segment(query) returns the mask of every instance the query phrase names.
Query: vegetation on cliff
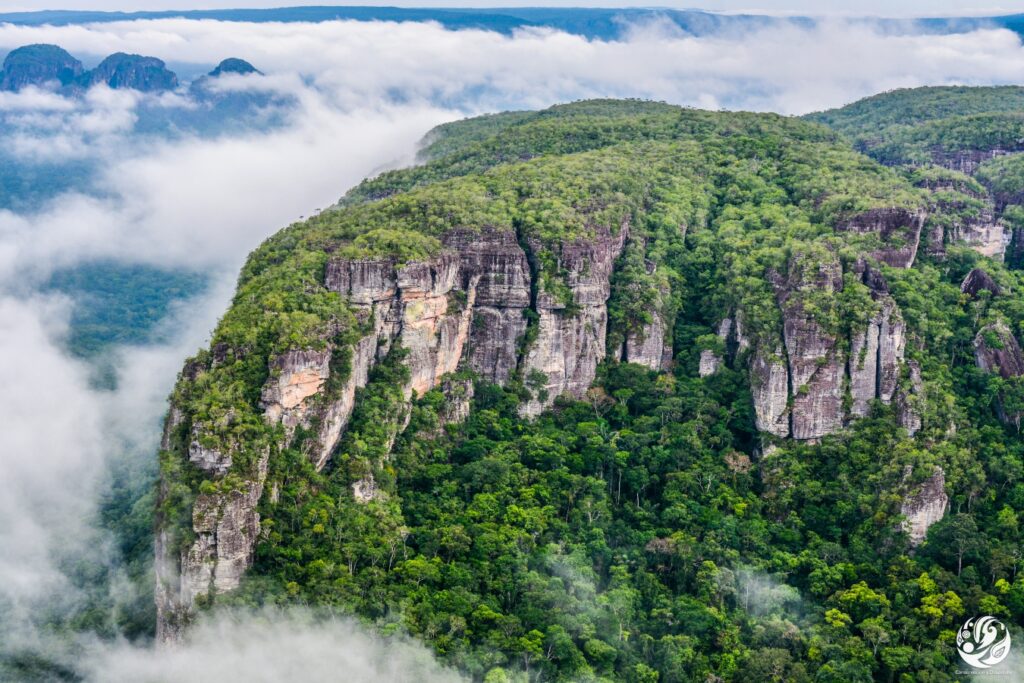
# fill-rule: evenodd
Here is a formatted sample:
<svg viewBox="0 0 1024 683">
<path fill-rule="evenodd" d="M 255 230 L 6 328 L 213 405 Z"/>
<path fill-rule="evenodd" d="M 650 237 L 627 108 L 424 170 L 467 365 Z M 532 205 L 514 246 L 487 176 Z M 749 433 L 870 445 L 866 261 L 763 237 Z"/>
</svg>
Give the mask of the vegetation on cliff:
<svg viewBox="0 0 1024 683">
<path fill-rule="evenodd" d="M 336 207 L 276 235 L 254 252 L 242 272 L 236 297 L 205 350 L 181 373 L 166 447 L 161 525 L 181 551 L 191 543 L 190 509 L 199 497 L 263 489 L 253 565 L 235 591 L 203 594 L 206 603 L 313 605 L 358 615 L 385 631 L 404 630 L 424 639 L 446 660 L 479 679 L 673 681 L 785 681 L 954 680 L 956 628 L 970 614 L 1024 620 L 1024 582 L 1018 518 L 1024 511 L 1024 448 L 1018 436 L 1024 381 L 978 368 L 975 349 L 996 320 L 1019 337 L 1024 319 L 1024 274 L 973 250 L 957 238 L 1013 180 L 993 162 L 975 180 L 952 169 L 887 167 L 854 150 L 844 136 L 820 124 L 770 115 L 711 113 L 641 102 L 594 101 L 447 124 L 427 138 L 423 165 L 382 175 L 357 187 Z M 501 386 L 477 379 L 471 396 L 409 390 L 409 352 L 396 342 L 369 373 L 344 432 L 321 471 L 307 454 L 321 424 L 299 424 L 292 433 L 265 417 L 264 387 L 287 352 L 349 349 L 381 321 L 325 282 L 329 262 L 411 264 L 440 258 L 452 233 L 513 232 L 536 275 L 519 355 L 538 342 L 539 297 L 549 293 L 562 306 L 546 320 L 567 321 L 577 314 L 580 272 L 569 272 L 567 249 L 617 236 L 629 235 L 609 282 L 607 351 L 588 392 L 560 398 L 535 420 L 523 419 L 521 405 L 539 391 L 543 381 L 519 371 Z M 836 346 L 819 356 L 818 368 L 857 366 L 850 342 L 893 304 L 908 341 L 893 400 L 870 400 L 866 418 L 854 419 L 851 388 L 837 378 L 844 402 L 836 432 L 801 441 L 758 433 L 751 359 L 757 349 L 779 349 L 795 322 Z M 979 106 L 976 115 L 910 135 L 914 145 L 932 145 L 934 135 L 956 153 L 981 138 L 1013 136 L 1012 117 Z M 915 549 L 903 527 L 904 503 L 939 466 L 950 508 Z M 674 362 L 662 372 L 619 360 L 625 337 L 661 318 Z M 847 135 L 872 119 L 914 120 L 889 113 L 911 105 L 884 99 L 821 118 Z M 980 267 L 1009 295 L 961 291 L 961 281 Z M 352 376 L 352 355 L 337 359 L 324 398 Z M 230 455 L 227 470 L 215 475 L 196 466 L 208 450 Z M 963 95 L 925 90 L 920 111 Z M 699 377 L 702 351 L 718 355 L 717 371 Z M 449 420 L 452 400 L 470 402 L 464 422 Z M 787 410 L 812 387 L 793 386 Z M 469 303 L 449 297 L 452 316 Z M 861 230 L 867 215 L 883 228 Z"/>
</svg>

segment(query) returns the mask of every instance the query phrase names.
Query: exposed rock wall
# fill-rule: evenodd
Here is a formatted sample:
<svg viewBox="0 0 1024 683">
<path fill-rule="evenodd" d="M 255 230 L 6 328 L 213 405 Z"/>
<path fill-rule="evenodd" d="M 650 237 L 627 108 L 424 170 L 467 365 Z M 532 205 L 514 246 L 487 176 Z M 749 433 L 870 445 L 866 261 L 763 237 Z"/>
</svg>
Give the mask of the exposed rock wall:
<svg viewBox="0 0 1024 683">
<path fill-rule="evenodd" d="M 808 310 L 807 299 L 814 291 L 830 294 L 842 289 L 842 267 L 835 256 L 828 260 L 815 262 L 810 266 L 805 266 L 792 259 L 786 278 L 775 278 L 776 296 L 783 316 L 783 338 L 785 344 L 791 390 L 791 436 L 797 439 L 815 439 L 839 430 L 843 423 L 843 391 L 844 359 L 837 345 L 837 338 L 823 327 Z"/>
<path fill-rule="evenodd" d="M 936 147 L 931 154 L 934 163 L 947 169 L 960 172 L 966 175 L 972 175 L 977 171 L 979 166 L 986 161 L 1018 151 L 1018 147 L 1006 149 L 999 147 L 987 150 L 981 149 L 973 149 L 949 151 Z"/>
<path fill-rule="evenodd" d="M 636 363 L 657 371 L 666 369 L 672 361 L 673 354 L 669 336 L 668 325 L 660 307 L 656 307 L 651 312 L 651 321 L 638 330 L 631 330 L 627 331 L 622 360 L 626 362 Z"/>
<path fill-rule="evenodd" d="M 357 390 L 367 384 L 372 367 L 398 342 L 406 350 L 410 379 L 404 390 L 406 398 L 429 391 L 462 366 L 502 385 L 514 375 L 539 371 L 544 377 L 543 393 L 523 407 L 524 415 L 537 414 L 564 391 L 580 398 L 589 387 L 605 352 L 610 276 L 629 232 L 625 225 L 618 234 L 602 233 L 597 239 L 561 245 L 558 270 L 565 273 L 572 300 L 563 302 L 542 291 L 536 296 L 537 334 L 527 354 L 522 354 L 522 341 L 527 329 L 534 282 L 527 256 L 513 231 L 456 231 L 444 237 L 445 250 L 428 261 L 400 264 L 392 259 L 330 259 L 325 270 L 325 287 L 342 295 L 359 323 L 362 335 L 345 349 L 328 339 L 317 349 L 292 349 L 272 359 L 259 403 L 266 423 L 281 427 L 283 438 L 278 447 L 287 447 L 299 426 L 317 431 L 302 444 L 317 470 L 326 465 L 352 415 Z M 161 639 L 174 639 L 189 617 L 199 596 L 233 590 L 252 559 L 259 530 L 258 506 L 267 476 L 269 451 L 257 456 L 255 470 L 242 477 L 236 489 L 198 495 L 192 510 L 193 541 L 181 552 L 171 549 L 165 531 L 157 539 L 158 608 Z M 191 431 L 186 456 L 215 480 L 227 474 L 237 454 L 196 427 Z M 472 383 L 459 379 L 442 385 L 448 399 L 440 416 L 441 426 L 466 419 L 472 395 Z M 387 496 L 370 476 L 355 483 L 352 495 L 364 503 Z M 649 342 L 659 365 L 663 359 L 665 330 L 651 329 Z M 184 420 L 181 410 L 172 405 L 166 428 L 173 430 Z M 394 439 L 408 424 L 409 410 L 395 425 Z M 345 367 L 348 374 L 332 383 L 335 368 Z M 234 416 L 227 414 L 221 426 L 229 428 Z M 633 351 L 642 357 L 647 352 L 642 344 Z M 345 354 L 348 363 L 335 363 L 338 354 Z"/>
<path fill-rule="evenodd" d="M 906 430 L 909 436 L 913 437 L 922 428 L 922 419 L 920 402 L 923 398 L 923 382 L 919 365 L 912 360 L 907 363 L 909 376 L 907 385 L 898 389 L 894 398 L 896 409 L 897 423 Z"/>
<path fill-rule="evenodd" d="M 977 366 L 984 371 L 998 374 L 1005 379 L 1024 375 L 1024 358 L 1018 340 L 1006 324 L 1000 321 L 985 326 L 979 331 L 974 340 L 975 356 Z"/>
<path fill-rule="evenodd" d="M 908 268 L 912 265 L 916 257 L 922 231 L 927 215 L 923 210 L 911 210 L 900 208 L 881 208 L 868 211 L 856 216 L 836 228 L 841 231 L 859 234 L 872 234 L 877 236 L 881 243 L 880 247 L 871 252 L 871 256 L 893 267 Z"/>
<path fill-rule="evenodd" d="M 528 323 L 525 313 L 531 304 L 531 275 L 528 260 L 513 231 L 490 230 L 479 233 L 460 231 L 449 234 L 444 241 L 447 246 L 459 253 L 463 289 L 467 289 L 469 278 L 478 277 L 469 331 L 467 365 L 484 379 L 501 384 L 507 382 L 516 370 L 519 352 L 519 341 L 526 332 Z"/>
<path fill-rule="evenodd" d="M 700 377 L 707 377 L 717 372 L 724 362 L 724 358 L 715 351 L 706 349 L 701 352 L 699 359 L 698 373 Z M 732 334 L 733 320 L 727 317 L 722 320 L 717 331 L 717 335 L 724 345 L 727 344 Z"/>
<path fill-rule="evenodd" d="M 867 416 L 872 399 L 890 403 L 896 397 L 905 366 L 906 329 L 902 316 L 880 272 L 861 259 L 852 265 L 852 271 L 869 290 L 877 309 L 862 329 L 852 330 L 848 345 L 817 321 L 815 299 L 832 297 L 844 287 L 844 269 L 837 257 L 804 259 L 796 255 L 789 263 L 786 274 L 769 273 L 782 319 L 782 344 L 774 346 L 769 342 L 759 342 L 750 362 L 752 394 L 758 430 L 779 437 L 813 440 L 838 431 L 853 418 Z M 738 349 L 749 344 L 742 331 L 742 312 L 737 312 L 735 325 Z M 717 359 L 702 356 L 701 374 L 717 364 Z M 915 432 L 919 425 L 914 424 L 908 411 L 906 419 Z"/>
<path fill-rule="evenodd" d="M 628 226 L 624 224 L 616 235 L 605 232 L 592 240 L 563 244 L 558 255 L 558 270 L 567 273 L 567 284 L 571 294 L 571 301 L 564 301 L 542 289 L 538 292 L 536 307 L 539 318 L 537 339 L 525 353 L 522 370 L 524 378 L 538 372 L 544 376 L 543 386 L 520 408 L 523 416 L 535 416 L 565 392 L 578 398 L 583 396 L 595 377 L 597 366 L 606 354 L 607 302 L 611 292 L 610 280 L 615 260 L 621 253 L 628 234 Z M 536 252 L 541 249 L 541 245 L 535 243 L 530 247 Z"/>
<path fill-rule="evenodd" d="M 758 430 L 782 438 L 790 435 L 789 384 L 789 374 L 782 345 L 771 348 L 762 344 L 758 346 L 751 362 L 751 386 L 755 411 L 756 426 Z"/>
<path fill-rule="evenodd" d="M 943 518 L 948 504 L 948 497 L 945 491 L 945 479 L 944 470 L 940 467 L 936 467 L 934 473 L 917 488 L 904 497 L 900 512 L 905 517 L 903 528 L 907 532 L 912 546 L 917 546 L 925 540 L 928 528 Z M 909 477 L 911 471 L 907 471 L 905 479 Z"/>
<path fill-rule="evenodd" d="M 984 270 L 980 268 L 974 268 L 968 274 L 961 283 L 961 292 L 965 293 L 972 297 L 977 297 L 982 290 L 986 290 L 994 296 L 998 296 L 1002 293 L 1001 289 L 992 277 Z"/>
</svg>

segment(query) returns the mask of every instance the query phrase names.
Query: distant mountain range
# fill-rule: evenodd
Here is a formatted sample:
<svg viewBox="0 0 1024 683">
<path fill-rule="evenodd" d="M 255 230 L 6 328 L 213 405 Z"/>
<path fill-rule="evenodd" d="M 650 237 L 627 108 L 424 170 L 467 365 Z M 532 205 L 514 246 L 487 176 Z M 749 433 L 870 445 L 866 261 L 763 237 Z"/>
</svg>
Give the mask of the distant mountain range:
<svg viewBox="0 0 1024 683">
<path fill-rule="evenodd" d="M 64 94 L 76 94 L 98 84 L 104 84 L 115 89 L 132 89 L 144 92 L 158 92 L 176 89 L 179 84 L 178 76 L 158 58 L 124 53 L 115 53 L 102 60 L 94 69 L 86 70 L 81 62 L 61 47 L 48 44 L 34 44 L 20 47 L 7 54 L 0 72 L 0 90 L 15 91 L 31 85 L 42 87 L 56 83 Z M 195 81 L 192 88 L 193 94 L 203 94 L 207 80 L 229 73 L 244 74 L 259 73 L 255 67 L 242 59 L 230 58 L 223 61 L 207 75 Z"/>
<path fill-rule="evenodd" d="M 745 14 L 721 14 L 697 10 L 679 10 L 652 8 L 531 8 L 441 9 L 346 6 L 310 6 L 270 9 L 238 9 L 124 12 L 50 10 L 34 12 L 0 13 L 0 22 L 22 25 L 65 25 L 145 19 L 181 18 L 247 22 L 319 22 L 337 20 L 419 22 L 434 21 L 449 29 L 479 29 L 511 34 L 514 30 L 535 27 L 551 28 L 593 39 L 612 40 L 622 38 L 632 24 L 648 21 L 666 21 L 691 35 L 703 35 L 732 30 L 784 25 L 813 26 L 818 20 L 810 17 L 779 17 Z M 957 33 L 984 27 L 1001 27 L 1024 33 L 1024 13 L 997 17 L 959 18 L 929 18 L 910 20 L 864 18 L 857 21 L 879 25 L 889 31 L 906 32 Z"/>
</svg>

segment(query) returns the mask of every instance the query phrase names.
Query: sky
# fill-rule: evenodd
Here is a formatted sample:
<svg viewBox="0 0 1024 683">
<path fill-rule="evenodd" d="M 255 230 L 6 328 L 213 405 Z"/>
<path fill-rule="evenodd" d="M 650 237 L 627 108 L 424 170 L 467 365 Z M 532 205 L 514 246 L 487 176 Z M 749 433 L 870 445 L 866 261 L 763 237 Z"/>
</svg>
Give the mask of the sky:
<svg viewBox="0 0 1024 683">
<path fill-rule="evenodd" d="M 361 0 L 354 2 L 334 2 L 328 1 L 305 4 L 343 5 L 380 5 L 410 7 L 509 7 L 513 6 L 610 7 L 649 7 L 698 8 L 712 11 L 852 16 L 870 15 L 900 17 L 913 16 L 972 16 L 1006 14 L 1024 12 L 1024 1 L 1000 0 L 859 0 L 855 2 L 839 0 L 703 0 L 699 3 L 662 1 L 650 2 L 623 0 Z M 0 6 L 0 11 L 28 11 L 54 9 L 138 11 L 171 9 L 258 8 L 289 6 L 279 0 L 5 0 Z"/>
</svg>

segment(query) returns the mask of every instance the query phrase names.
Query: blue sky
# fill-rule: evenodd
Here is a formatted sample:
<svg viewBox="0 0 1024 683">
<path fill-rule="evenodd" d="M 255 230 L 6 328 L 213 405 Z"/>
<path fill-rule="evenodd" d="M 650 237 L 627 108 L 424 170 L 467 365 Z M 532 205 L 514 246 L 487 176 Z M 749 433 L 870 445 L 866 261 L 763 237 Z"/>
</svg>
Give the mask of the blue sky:
<svg viewBox="0 0 1024 683">
<path fill-rule="evenodd" d="M 860 0 L 856 2 L 833 0 L 703 0 L 698 6 L 687 2 L 649 2 L 622 0 L 361 0 L 355 2 L 303 2 L 289 3 L 278 0 L 5 0 L 2 4 L 6 11 L 54 9 L 101 10 L 124 10 L 183 9 L 244 7 L 275 7 L 306 4 L 371 5 L 421 7 L 438 7 L 581 6 L 620 7 L 669 6 L 679 8 L 693 7 L 717 11 L 764 13 L 791 13 L 821 15 L 938 16 L 961 15 L 985 15 L 1024 12 L 1024 0 Z"/>
</svg>

